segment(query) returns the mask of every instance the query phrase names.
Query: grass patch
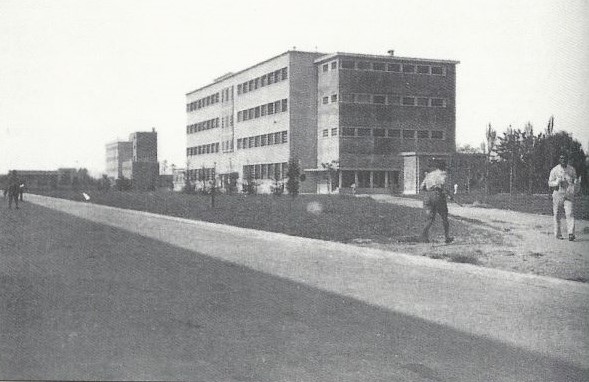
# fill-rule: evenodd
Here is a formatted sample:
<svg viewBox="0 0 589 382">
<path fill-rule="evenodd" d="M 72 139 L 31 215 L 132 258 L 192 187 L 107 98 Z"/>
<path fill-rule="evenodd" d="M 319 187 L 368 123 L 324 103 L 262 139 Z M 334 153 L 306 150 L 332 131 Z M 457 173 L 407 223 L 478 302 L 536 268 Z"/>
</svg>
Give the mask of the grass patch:
<svg viewBox="0 0 589 382">
<path fill-rule="evenodd" d="M 290 235 L 340 242 L 350 242 L 357 238 L 376 243 L 390 243 L 398 238 L 414 237 L 420 233 L 425 223 L 426 217 L 422 209 L 379 203 L 370 198 L 358 198 L 346 195 L 301 195 L 294 199 L 287 196 L 259 195 L 216 195 L 215 200 L 215 208 L 211 207 L 211 197 L 204 195 L 190 195 L 168 192 L 128 192 L 111 191 L 90 193 L 90 203 L 99 204 L 160 214 L 260 230 L 283 233 Z M 454 236 L 471 236 L 481 230 L 461 222 L 454 222 L 451 227 Z M 68 190 L 56 190 L 43 193 L 44 195 L 80 201 L 84 200 L 81 193 Z M 432 236 L 444 233 L 438 218 L 431 231 Z"/>
<path fill-rule="evenodd" d="M 477 265 L 480 264 L 479 260 L 475 257 L 462 254 L 452 254 L 448 256 L 448 261 L 456 263 L 461 263 Z"/>
</svg>

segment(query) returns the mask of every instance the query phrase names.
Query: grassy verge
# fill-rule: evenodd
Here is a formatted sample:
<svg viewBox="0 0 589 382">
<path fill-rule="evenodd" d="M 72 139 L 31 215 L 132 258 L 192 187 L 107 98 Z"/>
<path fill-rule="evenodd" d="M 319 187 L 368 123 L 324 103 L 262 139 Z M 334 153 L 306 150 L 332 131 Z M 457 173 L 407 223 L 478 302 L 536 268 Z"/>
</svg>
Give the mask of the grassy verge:
<svg viewBox="0 0 589 382">
<path fill-rule="evenodd" d="M 90 202 L 105 205 L 236 226 L 281 233 L 297 236 L 342 242 L 352 242 L 360 239 L 380 243 L 391 243 L 401 241 L 419 235 L 425 222 L 425 213 L 420 209 L 380 203 L 368 198 L 358 198 L 350 196 L 302 195 L 294 199 L 287 196 L 257 195 L 252 196 L 240 195 L 219 195 L 215 197 L 215 207 L 211 207 L 211 196 L 189 195 L 167 192 L 126 192 L 111 191 L 90 193 Z M 481 230 L 472 225 L 457 221 L 452 221 L 452 234 L 458 236 L 469 236 Z M 83 197 L 81 193 L 68 190 L 38 192 L 44 195 L 81 201 Z M 432 237 L 442 235 L 441 223 L 437 221 L 431 232 Z"/>
</svg>

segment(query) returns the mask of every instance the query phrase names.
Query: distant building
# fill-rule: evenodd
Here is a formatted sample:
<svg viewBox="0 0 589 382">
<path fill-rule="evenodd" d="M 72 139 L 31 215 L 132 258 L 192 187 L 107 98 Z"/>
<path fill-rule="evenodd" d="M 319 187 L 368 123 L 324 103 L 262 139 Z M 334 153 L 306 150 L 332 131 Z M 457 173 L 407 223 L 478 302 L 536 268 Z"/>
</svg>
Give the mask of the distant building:
<svg viewBox="0 0 589 382">
<path fill-rule="evenodd" d="M 126 161 L 133 159 L 133 143 L 128 141 L 116 141 L 106 145 L 106 173 L 109 178 L 114 179 L 118 179 L 122 177 L 122 164 Z"/>
<path fill-rule="evenodd" d="M 325 193 L 337 189 L 348 189 L 354 184 L 359 192 L 400 192 L 415 195 L 429 161 L 434 158 L 448 162 L 455 151 L 456 87 L 456 61 L 401 57 L 390 55 L 370 55 L 350 53 L 326 53 L 289 51 L 240 71 L 220 77 L 210 84 L 186 94 L 187 123 L 186 128 L 188 173 L 191 180 L 210 180 L 213 176 L 218 177 L 222 186 L 230 183 L 227 179 L 253 179 L 259 184 L 286 178 L 287 164 L 291 158 L 297 159 L 306 175 L 306 181 L 301 183 L 301 192 Z M 326 163 L 338 163 L 330 186 Z"/>
<path fill-rule="evenodd" d="M 144 190 L 148 190 L 155 189 L 159 183 L 159 164 L 157 160 L 157 133 L 154 128 L 151 132 L 137 132 L 130 134 L 129 141 L 111 143 L 106 145 L 107 161 L 107 175 L 112 179 L 126 178 L 130 180 L 132 185 L 133 189 Z"/>
</svg>

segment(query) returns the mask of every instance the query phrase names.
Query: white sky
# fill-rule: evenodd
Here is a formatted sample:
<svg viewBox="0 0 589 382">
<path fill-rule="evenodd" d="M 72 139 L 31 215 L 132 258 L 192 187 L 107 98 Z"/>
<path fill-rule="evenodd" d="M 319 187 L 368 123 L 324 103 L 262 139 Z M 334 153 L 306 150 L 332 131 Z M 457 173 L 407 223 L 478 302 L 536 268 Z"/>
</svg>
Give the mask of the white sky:
<svg viewBox="0 0 589 382">
<path fill-rule="evenodd" d="M 96 176 L 105 169 L 105 144 L 118 139 L 126 139 L 131 132 L 158 129 L 159 159 L 183 166 L 185 159 L 185 94 L 228 72 L 240 70 L 293 48 L 308 51 L 384 54 L 392 48 L 398 56 L 460 60 L 457 75 L 457 142 L 478 147 L 489 122 L 501 133 L 510 124 L 517 129 L 529 121 L 542 132 L 551 114 L 555 115 L 555 130 L 567 130 L 587 148 L 589 141 L 589 0 L 494 0 L 486 1 L 464 0 L 377 0 L 373 1 L 329 0 L 268 1 L 264 0 L 167 1 L 133 0 L 56 0 L 52 1 L 0 0 L 0 174 L 12 168 L 53 170 L 59 167 L 86 167 Z"/>
</svg>

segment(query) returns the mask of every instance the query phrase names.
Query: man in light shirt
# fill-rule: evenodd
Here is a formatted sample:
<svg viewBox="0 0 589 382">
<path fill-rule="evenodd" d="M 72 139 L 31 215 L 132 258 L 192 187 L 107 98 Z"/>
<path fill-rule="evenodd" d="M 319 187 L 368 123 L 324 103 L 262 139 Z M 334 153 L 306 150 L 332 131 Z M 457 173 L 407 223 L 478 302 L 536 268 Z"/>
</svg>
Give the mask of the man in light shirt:
<svg viewBox="0 0 589 382">
<path fill-rule="evenodd" d="M 560 210 L 564 209 L 567 224 L 568 238 L 571 242 L 575 240 L 575 223 L 573 209 L 573 205 L 577 182 L 577 176 L 574 167 L 568 165 L 568 157 L 566 153 L 560 154 L 559 164 L 552 169 L 549 176 L 548 185 L 554 189 L 552 196 L 553 200 L 554 232 L 557 239 L 563 239 L 561 232 Z"/>
<path fill-rule="evenodd" d="M 447 192 L 445 186 L 447 175 L 445 169 L 445 163 L 442 161 L 436 161 L 436 170 L 426 174 L 425 178 L 421 184 L 420 189 L 426 192 L 423 202 L 427 215 L 427 221 L 421 237 L 422 242 L 429 242 L 429 230 L 434 222 L 437 213 L 441 216 L 443 225 L 446 243 L 450 243 L 454 239 L 449 234 L 448 208 L 446 198 Z"/>
</svg>

